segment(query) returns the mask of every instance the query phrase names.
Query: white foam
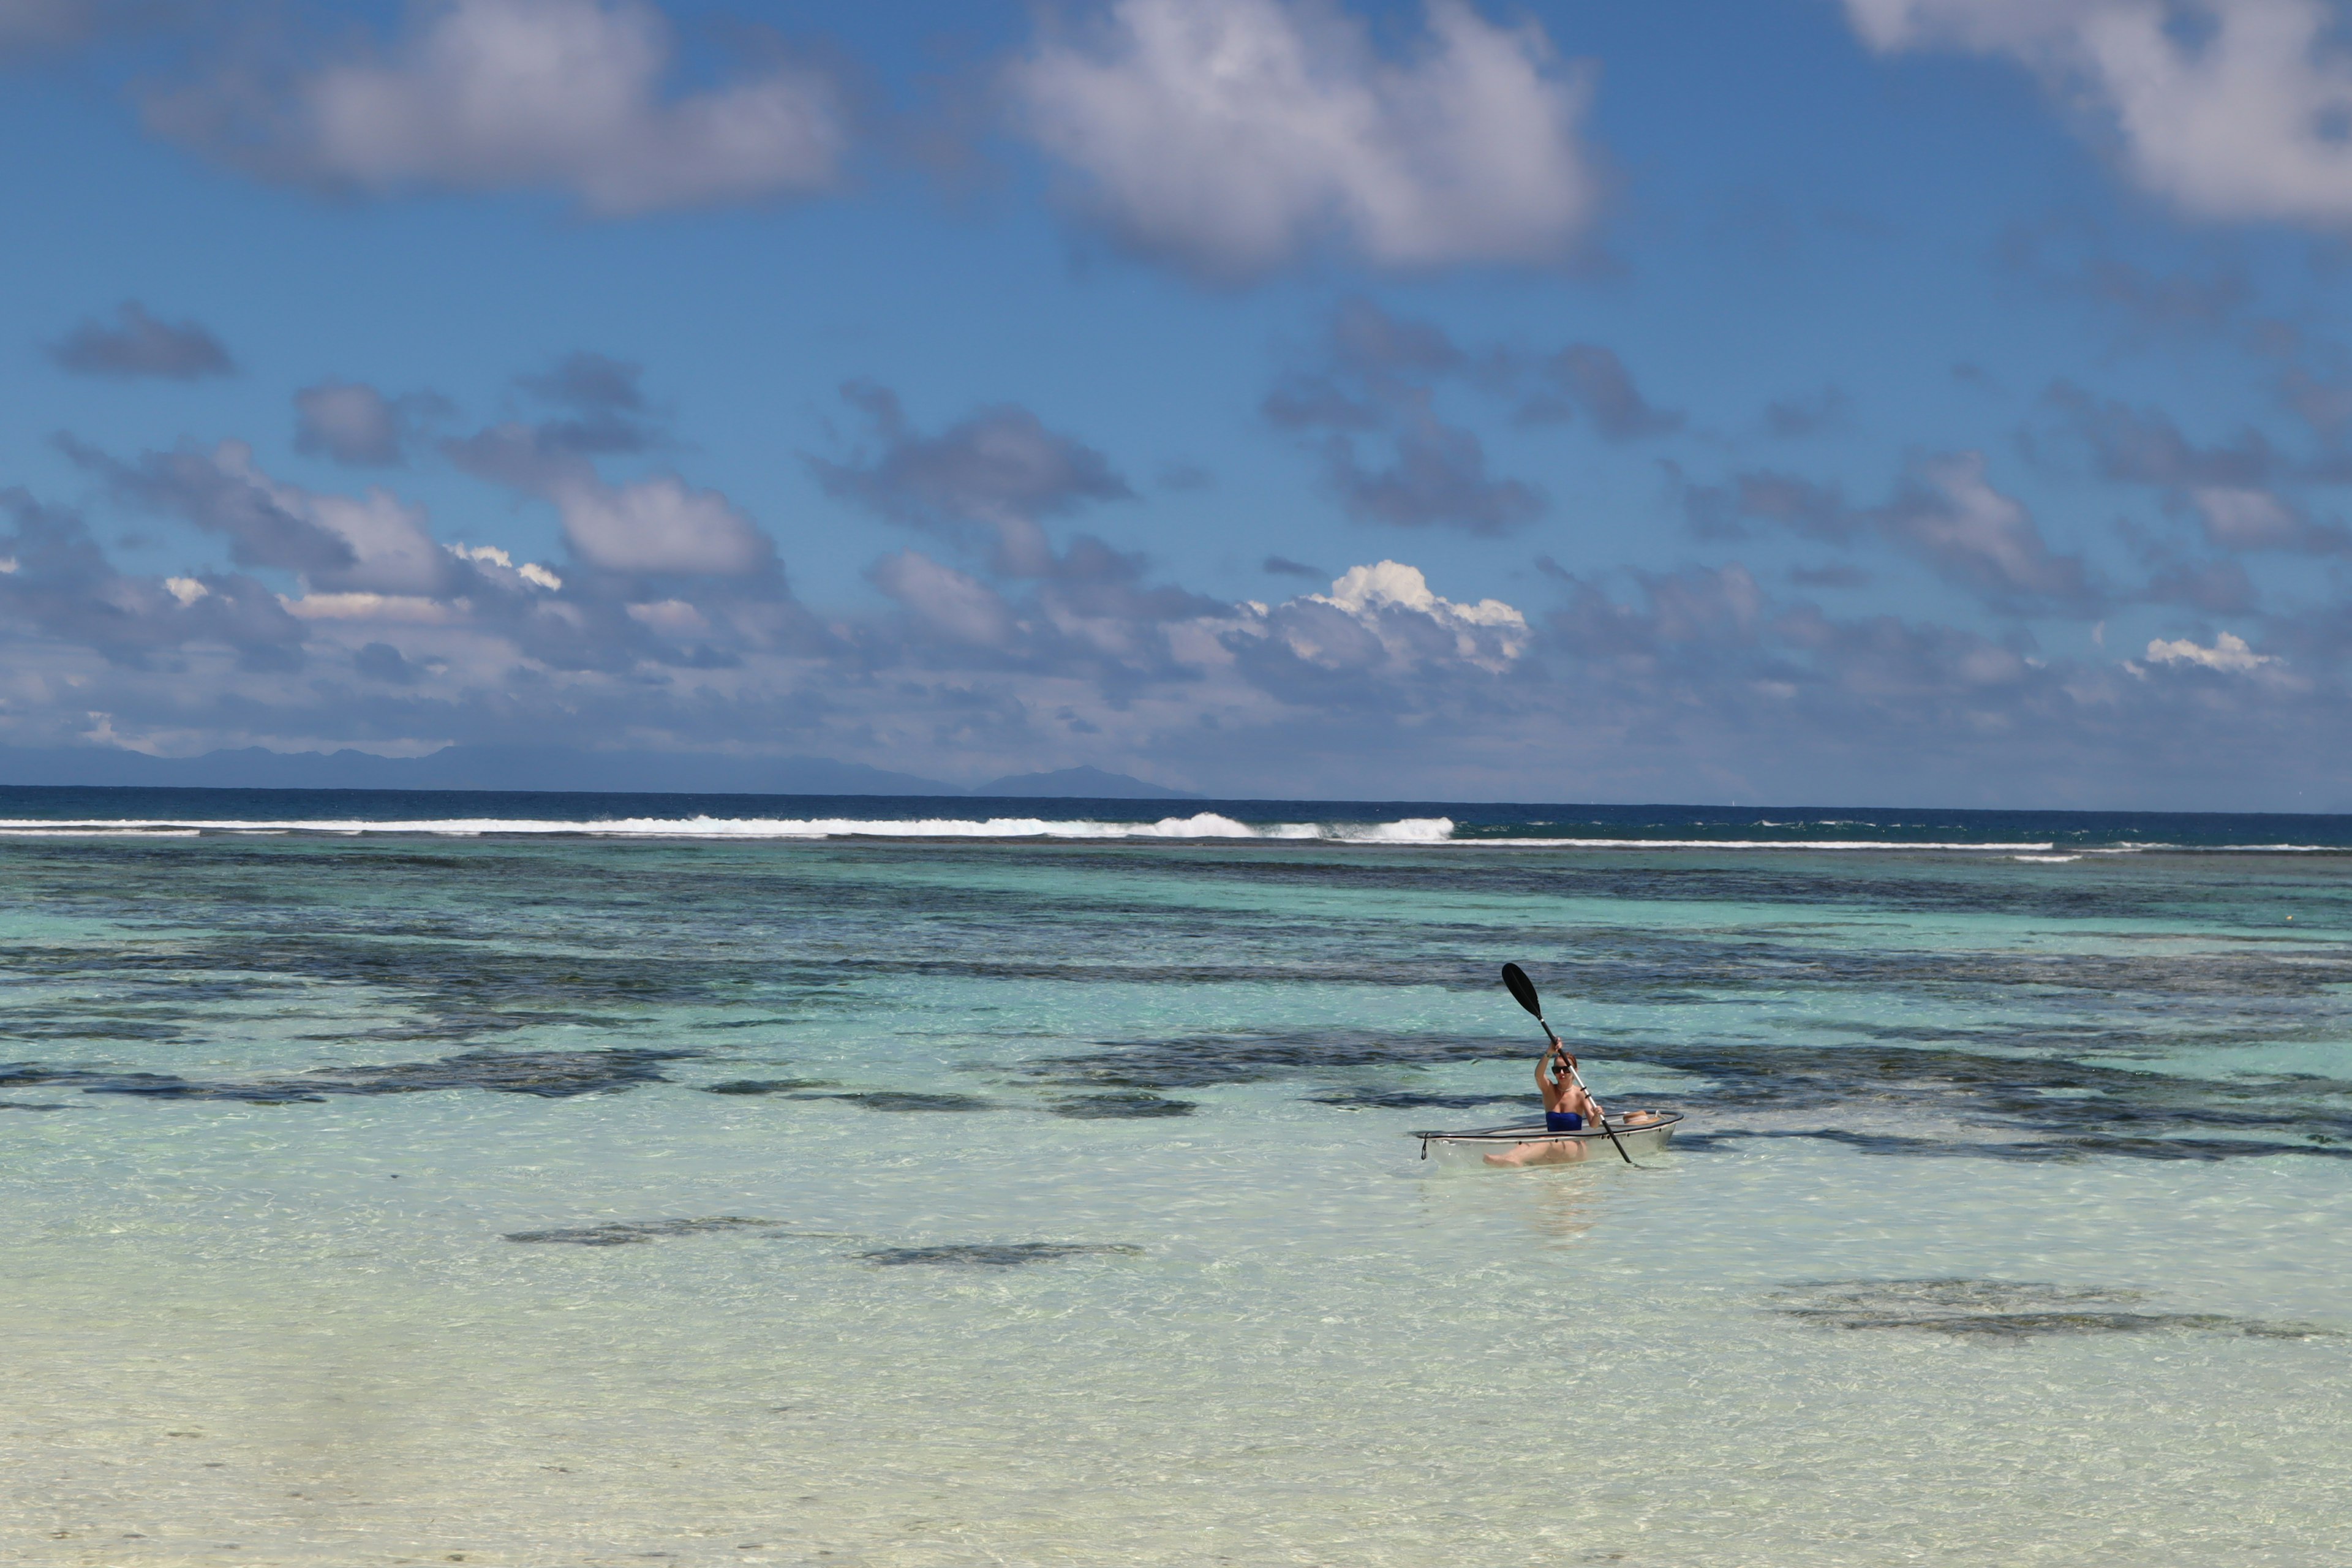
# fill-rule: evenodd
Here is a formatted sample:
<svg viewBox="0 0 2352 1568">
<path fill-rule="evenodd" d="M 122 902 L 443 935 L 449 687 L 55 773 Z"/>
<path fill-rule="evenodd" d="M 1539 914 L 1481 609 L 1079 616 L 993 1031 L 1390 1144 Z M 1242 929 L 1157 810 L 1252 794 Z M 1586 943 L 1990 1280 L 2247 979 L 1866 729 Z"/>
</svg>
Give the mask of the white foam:
<svg viewBox="0 0 2352 1568">
<path fill-rule="evenodd" d="M 823 839 L 835 838 L 931 839 L 1197 840 L 1313 840 L 1369 844 L 1434 843 L 1448 840 L 1455 825 L 1444 817 L 1367 824 L 1297 823 L 1254 826 L 1205 811 L 1188 817 L 1168 817 L 1147 823 L 1000 817 L 986 819 L 723 818 L 712 817 L 576 820 L 471 818 L 394 820 L 214 820 L 162 822 L 132 820 L 63 824 L 26 820 L 0 821 L 0 836 L 188 836 L 200 833 L 279 835 L 557 836 L 642 838 Z"/>
<path fill-rule="evenodd" d="M 130 824 L 77 825 L 41 826 L 37 824 L 0 823 L 0 836 L 22 837 L 197 837 L 202 830 L 194 826 L 168 827 Z"/>
<path fill-rule="evenodd" d="M 1925 851 L 1990 853 L 2052 850 L 2053 843 L 1984 843 L 1923 841 L 1842 840 L 1732 840 L 1641 838 L 1482 838 L 1460 841 L 1473 846 L 1606 850 L 1696 849 L 1719 850 L 1864 851 Z"/>
</svg>

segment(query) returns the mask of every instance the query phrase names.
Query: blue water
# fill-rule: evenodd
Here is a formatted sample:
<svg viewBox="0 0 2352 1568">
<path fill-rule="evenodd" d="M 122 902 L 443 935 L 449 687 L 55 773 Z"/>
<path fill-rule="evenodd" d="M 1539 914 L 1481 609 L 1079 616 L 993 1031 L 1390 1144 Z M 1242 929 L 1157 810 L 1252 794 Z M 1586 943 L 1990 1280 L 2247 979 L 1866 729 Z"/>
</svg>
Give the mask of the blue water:
<svg viewBox="0 0 2352 1568">
<path fill-rule="evenodd" d="M 2352 1486 L 2345 1233 L 2352 1205 L 2352 862 L 2347 818 L 1453 805 L 17 790 L 2 792 L 0 1160 L 13 1217 L 0 1319 L 13 1352 L 0 1555 L 25 1563 L 2334 1563 Z M 1504 959 L 1525 963 L 1604 1101 L 1686 1114 L 1671 1154 L 1502 1173 L 1422 1163 L 1410 1131 L 1524 1115 L 1539 1036 L 1495 980 Z"/>
</svg>

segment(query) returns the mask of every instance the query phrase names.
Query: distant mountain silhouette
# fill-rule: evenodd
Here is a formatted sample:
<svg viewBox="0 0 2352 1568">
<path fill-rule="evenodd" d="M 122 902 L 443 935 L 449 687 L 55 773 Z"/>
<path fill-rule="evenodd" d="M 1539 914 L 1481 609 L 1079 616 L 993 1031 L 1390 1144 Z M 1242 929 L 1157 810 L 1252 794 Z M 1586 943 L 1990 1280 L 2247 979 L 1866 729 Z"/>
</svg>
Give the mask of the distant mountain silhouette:
<svg viewBox="0 0 2352 1568">
<path fill-rule="evenodd" d="M 1042 773 L 1006 776 L 971 789 L 971 795 L 1024 798 L 1163 799 L 1199 799 L 1196 794 L 1155 784 L 1124 774 L 1110 773 L 1087 765 Z"/>
<path fill-rule="evenodd" d="M 961 795 L 963 789 L 939 781 L 856 763 L 818 757 L 752 758 L 700 753 L 608 753 L 558 747 L 455 745 L 419 759 L 384 758 L 350 750 L 326 753 L 277 753 L 257 747 L 175 760 L 99 746 L 42 750 L 0 748 L 0 784 L 261 788 L 316 788 L 788 795 Z"/>
</svg>

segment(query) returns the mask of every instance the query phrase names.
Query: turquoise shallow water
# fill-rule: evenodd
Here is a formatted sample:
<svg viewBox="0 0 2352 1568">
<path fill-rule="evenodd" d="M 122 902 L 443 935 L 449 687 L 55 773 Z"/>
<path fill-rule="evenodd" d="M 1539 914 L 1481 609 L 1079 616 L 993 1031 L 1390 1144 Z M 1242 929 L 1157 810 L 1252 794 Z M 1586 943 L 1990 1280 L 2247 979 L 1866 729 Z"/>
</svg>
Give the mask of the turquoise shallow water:
<svg viewBox="0 0 2352 1568">
<path fill-rule="evenodd" d="M 0 845 L 8 1068 L 0 1073 L 0 1164 L 14 1201 L 1 1304 L 14 1394 L 0 1436 L 0 1555 L 29 1563 L 2336 1563 L 2352 1498 L 2352 1320 L 2341 1239 L 2352 1219 L 2352 863 L 2342 857 L 1581 849 L 1294 842 L 631 841 L 284 835 L 16 838 Z M 1529 966 L 1604 1099 L 1686 1110 L 1678 1152 L 1650 1165 L 1446 1173 L 1416 1160 L 1410 1128 L 1501 1121 L 1527 1109 L 1536 1035 L 1493 978 L 1506 957 Z"/>
</svg>

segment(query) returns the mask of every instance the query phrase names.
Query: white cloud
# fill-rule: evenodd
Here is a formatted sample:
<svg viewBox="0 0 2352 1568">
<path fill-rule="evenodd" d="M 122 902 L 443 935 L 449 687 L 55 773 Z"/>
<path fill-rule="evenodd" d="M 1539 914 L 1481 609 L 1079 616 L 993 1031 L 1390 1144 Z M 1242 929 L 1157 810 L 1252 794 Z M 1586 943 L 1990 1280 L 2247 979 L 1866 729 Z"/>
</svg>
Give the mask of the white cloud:
<svg viewBox="0 0 2352 1568">
<path fill-rule="evenodd" d="M 184 606 L 192 605 L 209 595 L 209 588 L 200 581 L 190 577 L 174 576 L 164 578 L 163 583 L 164 589 Z"/>
<path fill-rule="evenodd" d="M 349 563 L 304 569 L 305 584 L 335 591 L 432 595 L 446 582 L 443 552 L 431 537 L 424 507 L 405 504 L 388 491 L 373 486 L 360 497 L 312 491 L 273 479 L 256 466 L 250 447 L 235 440 L 221 443 L 206 461 L 229 485 L 246 487 L 243 494 L 275 515 L 307 526 L 339 542 L 348 551 Z"/>
<path fill-rule="evenodd" d="M 691 489 L 677 477 L 665 475 L 614 487 L 589 476 L 573 475 L 556 483 L 550 493 L 561 511 L 566 539 L 576 554 L 592 565 L 622 572 L 719 574 L 750 571 L 770 558 L 770 545 L 747 517 L 717 491 Z"/>
<path fill-rule="evenodd" d="M 2007 56 L 2034 70 L 2071 100 L 2086 103 L 2112 128 L 2129 172 L 2143 186 L 2197 216 L 2227 219 L 2272 219 L 2332 225 L 2352 221 L 2352 143 L 2341 132 L 2352 107 L 2352 60 L 2341 47 L 2336 11 L 2319 0 L 1845 0 L 1849 19 L 1866 43 L 1882 51 L 1945 48 Z"/>
<path fill-rule="evenodd" d="M 1097 212 L 1126 243 L 1214 276 L 1244 277 L 1281 266 L 1320 241 L 1337 238 L 1378 265 L 1412 268 L 1476 262 L 1536 263 L 1559 258 L 1594 216 L 1601 186 L 1578 132 L 1591 93 L 1585 72 L 1562 67 L 1540 26 L 1493 26 L 1460 0 L 1430 0 L 1426 39 L 1409 60 L 1381 59 L 1358 20 L 1318 0 L 1118 0 L 1093 38 L 1048 37 L 1008 73 L 1024 131 L 1040 147 L 1080 174 Z"/>
<path fill-rule="evenodd" d="M 697 607 L 685 601 L 673 598 L 656 602 L 632 604 L 626 606 L 626 612 L 632 619 L 654 630 L 677 635 L 700 635 L 711 631 L 710 624 Z"/>
<path fill-rule="evenodd" d="M 513 574 L 518 581 L 551 592 L 560 591 L 563 584 L 561 577 L 540 563 L 526 562 L 518 568 L 506 550 L 493 546 L 471 546 L 454 544 L 446 547 L 450 554 L 473 563 L 478 566 L 492 566 Z"/>
<path fill-rule="evenodd" d="M 1420 568 L 1385 560 L 1351 568 L 1334 582 L 1328 594 L 1302 595 L 1263 614 L 1273 631 L 1300 657 L 1328 667 L 1459 662 L 1498 673 L 1524 655 L 1531 637 L 1524 615 L 1507 603 L 1488 597 L 1471 605 L 1446 600 L 1431 590 Z"/>
<path fill-rule="evenodd" d="M 280 596 L 279 602 L 289 613 L 302 621 L 377 621 L 420 625 L 447 625 L 464 618 L 464 609 L 436 599 L 416 595 L 391 595 L 365 592 L 312 593 L 297 597 Z"/>
<path fill-rule="evenodd" d="M 2267 490 L 2231 487 L 2203 487 L 2191 490 L 2191 499 L 2203 521 L 2207 536 L 2217 546 L 2240 550 L 2292 545 L 2304 532 L 2303 521 L 2275 496 Z"/>
<path fill-rule="evenodd" d="M 643 0 L 415 0 L 410 31 L 388 56 L 323 67 L 295 81 L 281 100 L 259 104 L 203 93 L 157 100 L 152 110 L 163 128 L 210 143 L 262 172 L 381 192 L 420 186 L 479 190 L 546 186 L 569 192 L 592 211 L 610 216 L 808 193 L 835 179 L 847 137 L 837 92 L 823 75 L 784 64 L 757 77 L 664 98 L 676 51 L 663 14 Z"/>
<path fill-rule="evenodd" d="M 1881 514 L 1881 524 L 1890 535 L 1925 557 L 1942 573 L 1999 603 L 2083 607 L 2096 602 L 2081 557 L 2054 553 L 2031 514 L 2019 501 L 1996 490 L 1987 479 L 1984 455 L 1968 451 L 1924 459 L 1917 468 L 1916 483 Z"/>
<path fill-rule="evenodd" d="M 2221 632 L 2211 647 L 2201 647 L 2190 639 L 2152 639 L 2147 646 L 2145 657 L 2151 662 L 2164 664 L 2189 664 L 2227 673 L 2249 673 L 2263 666 L 2279 662 L 2275 656 L 2253 654 L 2245 641 L 2232 633 Z"/>
<path fill-rule="evenodd" d="M 900 603 L 924 626 L 954 640 L 985 647 L 998 647 L 1008 642 L 1015 626 L 1012 611 L 1001 595 L 985 584 L 919 552 L 904 550 L 884 556 L 870 572 L 871 579 L 883 592 Z"/>
</svg>

